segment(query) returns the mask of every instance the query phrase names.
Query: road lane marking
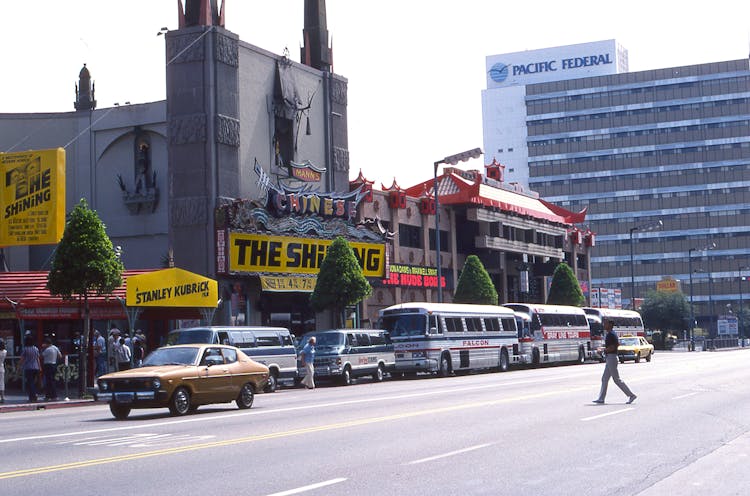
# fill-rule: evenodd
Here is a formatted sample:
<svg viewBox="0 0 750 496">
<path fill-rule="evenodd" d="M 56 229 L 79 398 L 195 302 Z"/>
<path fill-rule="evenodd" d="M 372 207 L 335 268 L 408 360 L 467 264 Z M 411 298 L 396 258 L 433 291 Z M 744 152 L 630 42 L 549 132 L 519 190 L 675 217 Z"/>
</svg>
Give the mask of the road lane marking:
<svg viewBox="0 0 750 496">
<path fill-rule="evenodd" d="M 609 416 L 623 413 L 634 410 L 634 408 L 630 407 L 619 410 L 617 410 L 602 414 L 594 416 L 583 418 L 582 417 L 581 421 L 590 421 Z"/>
<path fill-rule="evenodd" d="M 326 481 L 297 488 L 281 492 L 274 493 L 267 496 L 287 496 L 304 492 L 335 484 L 346 481 L 346 478 L 337 478 Z"/>
<path fill-rule="evenodd" d="M 676 400 L 685 398 L 693 396 L 698 394 L 698 392 L 691 392 L 693 393 L 689 393 L 671 398 L 672 400 Z"/>
<path fill-rule="evenodd" d="M 410 393 L 381 397 L 375 397 L 353 400 L 303 405 L 304 406 L 268 409 L 255 409 L 243 412 L 227 413 L 209 416 L 200 416 L 143 424 L 120 425 L 116 427 L 30 436 L 5 439 L 0 439 L 0 444 L 15 442 L 21 442 L 84 435 L 107 433 L 128 430 L 139 430 L 188 423 L 218 420 L 225 420 L 229 418 L 292 412 L 331 407 L 338 407 L 350 405 L 402 399 L 410 399 L 421 397 L 447 394 L 492 388 L 502 386 L 502 387 L 544 382 L 558 382 L 557 377 L 543 380 L 522 380 L 500 384 L 484 385 L 428 391 L 419 393 Z"/>
<path fill-rule="evenodd" d="M 483 444 L 474 446 L 434 456 L 412 461 L 405 464 L 406 465 L 411 465 L 423 463 L 456 455 L 484 448 L 492 445 L 492 443 Z"/>
<path fill-rule="evenodd" d="M 512 403 L 516 402 L 550 397 L 589 390 L 589 387 L 578 387 L 511 397 L 447 406 L 439 408 L 394 414 L 385 416 L 364 418 L 324 425 L 307 427 L 272 433 L 256 435 L 184 446 L 160 449 L 156 450 L 67 463 L 56 465 L 21 469 L 5 472 L 0 472 L 0 480 L 34 475 L 122 462 L 194 451 L 283 438 L 301 435 L 342 429 L 398 420 L 460 411 L 470 409 Z"/>
</svg>

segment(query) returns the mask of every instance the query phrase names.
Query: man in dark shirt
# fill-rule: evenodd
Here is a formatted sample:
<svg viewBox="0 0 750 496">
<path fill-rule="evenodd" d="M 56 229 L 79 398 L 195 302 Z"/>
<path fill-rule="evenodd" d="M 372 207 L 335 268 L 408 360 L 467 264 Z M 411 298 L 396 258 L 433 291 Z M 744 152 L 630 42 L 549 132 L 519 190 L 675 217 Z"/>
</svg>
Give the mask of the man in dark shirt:
<svg viewBox="0 0 750 496">
<path fill-rule="evenodd" d="M 631 404 L 637 397 L 619 377 L 617 351 L 619 344 L 619 340 L 613 329 L 613 322 L 610 320 L 604 320 L 604 327 L 607 333 L 605 339 L 605 351 L 606 359 L 605 369 L 602 376 L 602 382 L 599 397 L 592 402 L 599 404 L 603 404 L 606 396 L 609 379 L 612 378 L 614 382 L 628 397 L 627 404 Z"/>
</svg>

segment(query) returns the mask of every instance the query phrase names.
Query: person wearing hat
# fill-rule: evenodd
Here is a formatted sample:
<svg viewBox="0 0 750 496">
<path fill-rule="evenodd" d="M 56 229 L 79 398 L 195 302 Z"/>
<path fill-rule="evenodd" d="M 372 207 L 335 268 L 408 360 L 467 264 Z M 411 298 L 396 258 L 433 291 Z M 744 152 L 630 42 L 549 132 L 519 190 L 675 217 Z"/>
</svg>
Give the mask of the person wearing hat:
<svg viewBox="0 0 750 496">
<path fill-rule="evenodd" d="M 121 332 L 114 323 L 112 324 L 110 329 L 109 334 L 107 341 L 107 354 L 109 367 L 108 371 L 117 371 L 117 359 L 115 355 L 115 348 L 119 343 Z"/>
</svg>

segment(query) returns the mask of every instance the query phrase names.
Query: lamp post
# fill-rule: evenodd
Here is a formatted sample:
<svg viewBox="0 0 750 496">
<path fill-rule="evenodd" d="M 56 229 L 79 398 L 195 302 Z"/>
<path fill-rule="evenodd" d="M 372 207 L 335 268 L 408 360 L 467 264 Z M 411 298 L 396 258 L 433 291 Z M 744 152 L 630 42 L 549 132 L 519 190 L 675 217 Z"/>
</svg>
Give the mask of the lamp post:
<svg viewBox="0 0 750 496">
<path fill-rule="evenodd" d="M 435 215 L 435 248 L 436 254 L 437 276 L 438 302 L 443 303 L 442 284 L 441 251 L 439 217 L 440 210 L 438 188 L 438 183 L 437 172 L 439 164 L 446 164 L 455 165 L 459 162 L 464 162 L 470 159 L 477 158 L 482 155 L 482 151 L 479 147 L 455 155 L 449 156 L 434 162 L 434 183 Z"/>
<path fill-rule="evenodd" d="M 631 309 L 636 311 L 635 302 L 635 289 L 634 266 L 633 244 L 634 232 L 639 231 L 650 231 L 661 228 L 664 223 L 660 220 L 637 226 L 632 227 L 629 229 L 630 247 L 630 261 L 631 283 Z"/>
<path fill-rule="evenodd" d="M 695 322 L 693 302 L 693 290 L 692 277 L 693 273 L 692 264 L 692 253 L 695 251 L 706 251 L 714 248 L 717 246 L 713 241 L 700 248 L 690 248 L 688 251 L 688 255 L 690 278 L 690 313 L 691 317 L 690 330 L 690 350 L 694 352 L 694 330 Z"/>
<path fill-rule="evenodd" d="M 743 301 L 742 282 L 743 280 L 742 271 L 750 269 L 750 266 L 738 266 L 738 273 L 739 277 L 738 281 L 739 297 L 739 307 L 737 315 L 738 321 L 738 338 L 744 347 L 744 343 L 743 339 L 744 335 L 742 329 L 743 329 L 742 322 Z"/>
</svg>

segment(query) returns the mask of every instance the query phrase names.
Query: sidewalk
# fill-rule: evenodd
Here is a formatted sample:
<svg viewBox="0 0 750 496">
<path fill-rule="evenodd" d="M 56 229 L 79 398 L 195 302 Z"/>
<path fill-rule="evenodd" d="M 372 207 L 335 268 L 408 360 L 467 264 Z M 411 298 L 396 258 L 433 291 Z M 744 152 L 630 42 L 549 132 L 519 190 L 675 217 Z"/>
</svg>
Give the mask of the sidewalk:
<svg viewBox="0 0 750 496">
<path fill-rule="evenodd" d="M 5 399 L 4 403 L 0 404 L 0 413 L 51 409 L 90 405 L 95 403 L 93 399 L 81 399 L 72 397 L 66 400 L 63 394 L 58 400 L 50 401 L 45 401 L 43 395 L 40 398 L 36 403 L 30 403 L 26 394 L 19 391 L 10 391 L 6 390 Z"/>
</svg>

